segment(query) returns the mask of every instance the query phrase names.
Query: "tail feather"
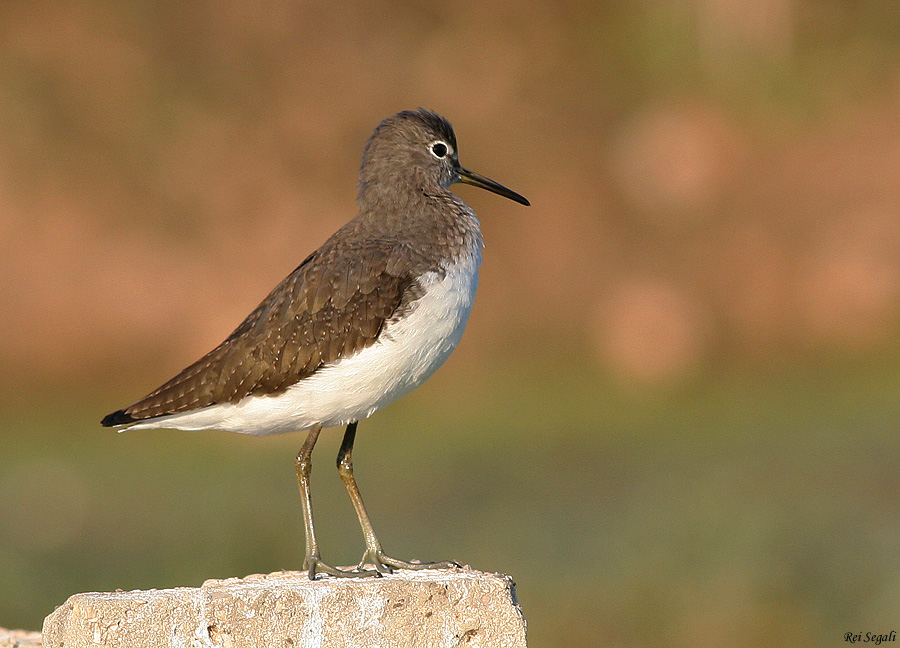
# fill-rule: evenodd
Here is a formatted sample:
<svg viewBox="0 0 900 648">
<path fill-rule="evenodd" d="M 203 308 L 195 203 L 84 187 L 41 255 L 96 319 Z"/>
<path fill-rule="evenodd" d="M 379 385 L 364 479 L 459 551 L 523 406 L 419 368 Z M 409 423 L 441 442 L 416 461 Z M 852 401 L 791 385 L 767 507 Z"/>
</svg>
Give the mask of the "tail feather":
<svg viewBox="0 0 900 648">
<path fill-rule="evenodd" d="M 124 409 L 122 409 L 108 415 L 101 420 L 101 425 L 108 427 L 111 427 L 135 422 L 139 419 L 136 419 L 129 414 L 128 415 Z"/>
</svg>

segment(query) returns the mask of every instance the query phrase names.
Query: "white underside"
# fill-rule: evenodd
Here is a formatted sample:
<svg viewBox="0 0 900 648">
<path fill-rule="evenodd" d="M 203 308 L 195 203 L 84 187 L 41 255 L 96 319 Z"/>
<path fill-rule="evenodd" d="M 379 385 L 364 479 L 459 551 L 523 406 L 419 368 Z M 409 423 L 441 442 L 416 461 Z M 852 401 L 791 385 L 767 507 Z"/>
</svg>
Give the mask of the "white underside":
<svg viewBox="0 0 900 648">
<path fill-rule="evenodd" d="M 128 430 L 166 428 L 194 431 L 215 429 L 259 436 L 307 429 L 318 423 L 325 427 L 345 424 L 365 418 L 419 386 L 441 366 L 460 341 L 475 295 L 481 258 L 478 245 L 460 261 L 447 269 L 443 277 L 437 272 L 426 273 L 420 280 L 424 294 L 404 318 L 386 325 L 377 343 L 354 355 L 323 368 L 276 396 L 249 396 L 236 403 L 214 405 L 199 410 L 159 417 L 129 426 Z"/>
</svg>

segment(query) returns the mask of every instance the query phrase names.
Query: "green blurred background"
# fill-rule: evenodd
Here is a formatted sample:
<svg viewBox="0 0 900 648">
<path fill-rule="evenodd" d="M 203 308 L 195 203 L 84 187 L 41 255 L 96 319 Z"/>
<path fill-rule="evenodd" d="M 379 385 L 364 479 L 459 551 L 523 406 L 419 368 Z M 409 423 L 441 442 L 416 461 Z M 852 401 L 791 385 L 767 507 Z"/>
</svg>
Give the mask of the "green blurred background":
<svg viewBox="0 0 900 648">
<path fill-rule="evenodd" d="M 198 586 L 202 580 L 301 567 L 303 542 L 293 463 L 302 435 L 255 439 L 221 433 L 139 432 L 116 435 L 98 419 L 149 391 L 220 341 L 279 280 L 355 212 L 355 174 L 364 141 L 381 117 L 419 105 L 440 111 L 456 126 L 463 164 L 528 196 L 528 209 L 466 186 L 458 190 L 481 217 L 487 243 L 478 299 L 460 349 L 427 385 L 361 425 L 355 456 L 358 478 L 386 550 L 402 557 L 457 560 L 515 576 L 533 646 L 835 646 L 847 631 L 890 632 L 900 624 L 900 11 L 894 0 L 707 0 L 526 3 L 508 1 L 317 3 L 222 1 L 4 1 L 0 9 L 0 626 L 38 629 L 43 617 L 75 591 Z M 314 457 L 313 493 L 325 559 L 341 564 L 355 563 L 364 545 L 333 464 L 340 433 L 325 434 Z"/>
</svg>

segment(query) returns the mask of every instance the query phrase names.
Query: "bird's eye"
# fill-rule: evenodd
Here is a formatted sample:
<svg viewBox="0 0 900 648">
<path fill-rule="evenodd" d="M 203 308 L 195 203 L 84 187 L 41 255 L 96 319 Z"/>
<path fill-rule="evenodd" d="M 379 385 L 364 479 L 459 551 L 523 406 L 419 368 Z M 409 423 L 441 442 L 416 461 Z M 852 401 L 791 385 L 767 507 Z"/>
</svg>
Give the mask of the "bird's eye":
<svg viewBox="0 0 900 648">
<path fill-rule="evenodd" d="M 438 141 L 432 144 L 430 148 L 431 152 L 436 158 L 441 159 L 445 158 L 448 153 L 449 149 L 447 145 L 443 142 Z"/>
</svg>

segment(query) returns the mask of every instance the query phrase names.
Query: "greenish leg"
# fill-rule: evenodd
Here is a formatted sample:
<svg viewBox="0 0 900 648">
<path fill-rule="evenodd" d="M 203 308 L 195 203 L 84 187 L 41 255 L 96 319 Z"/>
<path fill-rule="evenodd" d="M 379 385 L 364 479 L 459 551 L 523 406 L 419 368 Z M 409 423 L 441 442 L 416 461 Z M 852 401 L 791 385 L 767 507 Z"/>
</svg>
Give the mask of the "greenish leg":
<svg viewBox="0 0 900 648">
<path fill-rule="evenodd" d="M 459 567 L 458 563 L 452 561 L 434 562 L 409 562 L 390 557 L 385 554 L 375 534 L 353 474 L 352 457 L 352 451 L 358 422 L 352 422 L 347 427 L 337 459 L 337 467 L 340 475 L 345 485 L 359 520 L 365 540 L 366 550 L 357 568 L 361 570 L 365 564 L 370 563 L 374 566 L 378 574 L 392 573 L 392 568 L 405 569 L 438 569 Z"/>
<path fill-rule="evenodd" d="M 321 429 L 321 425 L 317 425 L 310 429 L 306 440 L 299 452 L 296 459 L 296 470 L 303 514 L 306 548 L 303 569 L 308 570 L 309 578 L 315 580 L 317 571 L 339 577 L 352 577 L 374 575 L 376 572 L 359 568 L 352 570 L 342 570 L 322 562 L 320 555 L 314 529 L 310 491 L 311 455 Z"/>
</svg>

